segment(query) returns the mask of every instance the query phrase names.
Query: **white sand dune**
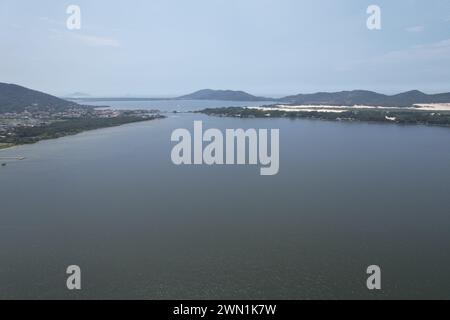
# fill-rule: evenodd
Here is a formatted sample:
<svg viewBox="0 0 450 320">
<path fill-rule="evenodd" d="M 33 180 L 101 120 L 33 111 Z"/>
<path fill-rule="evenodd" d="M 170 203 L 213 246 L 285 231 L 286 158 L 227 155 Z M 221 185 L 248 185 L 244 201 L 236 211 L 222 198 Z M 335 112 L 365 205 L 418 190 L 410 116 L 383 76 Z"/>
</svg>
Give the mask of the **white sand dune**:
<svg viewBox="0 0 450 320">
<path fill-rule="evenodd" d="M 439 104 L 417 104 L 412 107 L 407 107 L 397 108 L 393 107 L 373 106 L 360 105 L 348 106 L 315 105 L 279 105 L 272 107 L 249 107 L 249 109 L 253 109 L 265 111 L 301 112 L 323 112 L 342 113 L 349 110 L 361 109 L 384 110 L 393 110 L 397 109 L 406 110 L 434 111 L 450 111 L 450 103 L 443 103 Z"/>
<path fill-rule="evenodd" d="M 414 108 L 415 109 L 430 111 L 450 111 L 450 103 L 442 103 L 440 104 L 416 104 Z"/>
<path fill-rule="evenodd" d="M 253 109 L 265 111 L 269 112 L 272 111 L 296 112 L 300 111 L 307 112 L 330 112 L 341 113 L 347 111 L 344 109 L 339 109 L 341 110 L 335 109 L 315 108 L 310 108 L 304 107 L 300 108 L 284 107 L 250 107 L 247 109 Z"/>
<path fill-rule="evenodd" d="M 386 107 L 366 106 L 342 106 L 320 105 L 278 105 L 275 107 L 249 107 L 249 109 L 255 109 L 265 111 L 273 111 L 296 112 L 321 112 L 338 113 L 342 113 L 352 109 L 390 109 Z"/>
</svg>

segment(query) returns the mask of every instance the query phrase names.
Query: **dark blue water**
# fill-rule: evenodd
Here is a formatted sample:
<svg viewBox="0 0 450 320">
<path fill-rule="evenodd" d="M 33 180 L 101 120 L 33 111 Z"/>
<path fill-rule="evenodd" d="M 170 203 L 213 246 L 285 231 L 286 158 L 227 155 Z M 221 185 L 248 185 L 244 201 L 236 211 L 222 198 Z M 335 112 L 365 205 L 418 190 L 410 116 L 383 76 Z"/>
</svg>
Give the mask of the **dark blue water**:
<svg viewBox="0 0 450 320">
<path fill-rule="evenodd" d="M 366 298 L 450 298 L 450 199 L 447 194 L 450 183 L 450 128 L 279 119 L 238 119 L 209 117 L 198 114 L 170 114 L 167 119 L 87 132 L 78 135 L 0 151 L 0 156 L 26 156 L 26 160 L 9 163 L 0 169 L 0 298 L 42 298 L 257 299 Z M 280 174 L 263 178 L 255 166 L 195 167 L 176 167 L 170 161 L 170 135 L 175 128 L 192 128 L 193 120 L 203 120 L 205 128 L 280 128 Z M 383 291 L 376 293 L 366 290 L 366 268 L 373 263 L 381 266 Z M 74 263 L 82 268 L 82 292 L 67 292 L 65 268 Z"/>
</svg>

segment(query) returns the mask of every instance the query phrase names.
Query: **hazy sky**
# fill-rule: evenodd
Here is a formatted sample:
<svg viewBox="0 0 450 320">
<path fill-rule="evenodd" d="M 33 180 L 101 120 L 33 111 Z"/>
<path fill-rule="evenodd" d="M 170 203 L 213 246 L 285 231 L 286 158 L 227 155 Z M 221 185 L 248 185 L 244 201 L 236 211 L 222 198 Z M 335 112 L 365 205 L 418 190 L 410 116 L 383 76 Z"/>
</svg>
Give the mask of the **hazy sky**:
<svg viewBox="0 0 450 320">
<path fill-rule="evenodd" d="M 367 89 L 390 93 L 417 88 L 427 92 L 450 91 L 450 0 L 341 0 L 71 0 L 0 0 L 0 82 L 15 83 L 54 94 L 63 95 L 79 91 L 95 95 L 126 95 L 155 96 L 181 94 L 204 88 L 221 89 L 238 89 L 261 95 L 279 95 L 350 89 Z M 382 30 L 372 32 L 366 28 L 367 7 L 372 4 L 378 4 L 382 10 Z M 81 30 L 70 31 L 66 27 L 66 9 L 71 4 L 80 5 L 82 17 Z"/>
</svg>

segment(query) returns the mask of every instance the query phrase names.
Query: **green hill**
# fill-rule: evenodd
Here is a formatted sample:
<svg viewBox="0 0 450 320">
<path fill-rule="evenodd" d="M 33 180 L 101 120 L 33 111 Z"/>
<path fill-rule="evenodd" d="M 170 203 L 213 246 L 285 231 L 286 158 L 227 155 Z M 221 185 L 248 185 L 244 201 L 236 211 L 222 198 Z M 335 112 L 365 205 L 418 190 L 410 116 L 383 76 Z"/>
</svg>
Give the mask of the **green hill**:
<svg viewBox="0 0 450 320">
<path fill-rule="evenodd" d="M 0 113 L 5 113 L 10 112 L 19 113 L 26 110 L 33 111 L 49 111 L 58 112 L 74 106 L 80 107 L 79 104 L 58 98 L 54 96 L 13 84 L 0 83 Z"/>
</svg>

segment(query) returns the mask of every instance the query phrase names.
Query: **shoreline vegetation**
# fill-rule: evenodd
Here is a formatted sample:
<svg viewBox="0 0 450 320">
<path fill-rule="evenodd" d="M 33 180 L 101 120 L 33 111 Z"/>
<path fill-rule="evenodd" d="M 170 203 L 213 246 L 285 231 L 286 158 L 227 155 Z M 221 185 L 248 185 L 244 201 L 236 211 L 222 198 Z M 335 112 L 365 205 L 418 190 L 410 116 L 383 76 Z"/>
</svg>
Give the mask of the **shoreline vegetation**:
<svg viewBox="0 0 450 320">
<path fill-rule="evenodd" d="M 14 146 L 14 144 L 2 143 L 0 143 L 0 150 L 10 148 Z"/>
<path fill-rule="evenodd" d="M 122 115 L 117 117 L 111 118 L 90 117 L 86 118 L 72 119 L 55 121 L 49 124 L 37 126 L 21 127 L 14 128 L 14 134 L 9 136 L 4 136 L 0 137 L 0 150 L 9 148 L 20 145 L 31 144 L 44 140 L 56 139 L 67 136 L 75 135 L 84 132 L 99 129 L 119 126 L 134 123 L 148 121 L 165 118 L 165 116 L 158 114 L 144 116 L 133 115 L 131 112 L 131 115 Z"/>
<path fill-rule="evenodd" d="M 361 107 L 323 106 L 286 106 L 280 107 L 276 105 L 270 105 L 259 107 L 239 107 L 209 108 L 195 112 L 205 114 L 209 116 L 246 118 L 273 118 L 304 119 L 315 119 L 333 121 L 355 121 L 366 122 L 389 123 L 417 125 L 429 125 L 446 127 L 450 127 L 450 110 L 441 110 L 435 109 L 431 110 L 416 108 L 382 108 L 359 106 Z"/>
</svg>

